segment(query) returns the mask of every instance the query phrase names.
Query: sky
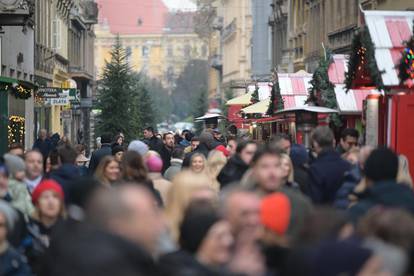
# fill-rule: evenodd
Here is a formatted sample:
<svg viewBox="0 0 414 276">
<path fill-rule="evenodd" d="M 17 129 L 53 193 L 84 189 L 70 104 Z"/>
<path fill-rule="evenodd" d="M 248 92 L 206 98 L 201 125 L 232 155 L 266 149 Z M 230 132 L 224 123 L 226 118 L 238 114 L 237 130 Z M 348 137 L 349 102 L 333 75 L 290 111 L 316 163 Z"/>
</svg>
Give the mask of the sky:
<svg viewBox="0 0 414 276">
<path fill-rule="evenodd" d="M 196 1 L 186 0 L 163 0 L 165 4 L 169 9 L 174 10 L 196 10 L 196 4 L 193 3 Z"/>
</svg>

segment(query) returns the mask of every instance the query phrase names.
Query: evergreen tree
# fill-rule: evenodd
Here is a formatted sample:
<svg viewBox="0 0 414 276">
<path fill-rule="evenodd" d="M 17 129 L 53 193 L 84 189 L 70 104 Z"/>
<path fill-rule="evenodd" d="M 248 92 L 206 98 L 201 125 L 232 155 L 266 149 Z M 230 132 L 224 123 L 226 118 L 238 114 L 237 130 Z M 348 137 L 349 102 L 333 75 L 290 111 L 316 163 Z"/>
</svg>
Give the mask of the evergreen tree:
<svg viewBox="0 0 414 276">
<path fill-rule="evenodd" d="M 338 109 L 338 105 L 334 88 L 335 86 L 329 79 L 328 71 L 331 64 L 333 60 L 331 52 L 327 50 L 324 56 L 321 57 L 318 67 L 315 71 L 310 82 L 311 86 L 309 90 L 309 96 L 306 103 L 311 103 L 333 109 Z M 337 114 L 331 114 L 331 120 L 334 124 L 336 126 L 340 127 L 342 124 L 340 119 Z M 317 93 L 320 93 L 320 99 L 317 97 Z"/>
<path fill-rule="evenodd" d="M 193 109 L 193 114 L 194 118 L 200 117 L 204 115 L 207 112 L 208 108 L 208 102 L 207 91 L 203 90 L 204 91 L 200 91 L 199 96 Z M 201 133 L 203 129 L 203 122 L 197 122 L 195 123 L 196 133 Z"/>
<path fill-rule="evenodd" d="M 259 96 L 259 87 L 257 83 L 255 84 L 255 88 L 254 92 L 253 92 L 250 100 L 252 104 L 254 104 L 260 101 Z"/>
<path fill-rule="evenodd" d="M 275 72 L 274 75 L 275 80 L 272 86 L 271 92 L 269 105 L 266 114 L 270 116 L 274 115 L 275 111 L 279 111 L 284 109 L 284 102 L 283 98 L 281 94 L 278 78 L 277 72 Z M 275 107 L 275 102 L 276 104 L 276 110 Z"/>
<path fill-rule="evenodd" d="M 101 110 L 96 126 L 96 131 L 97 135 L 108 133 L 122 132 L 126 135 L 127 139 L 133 138 L 132 131 L 133 131 L 132 127 L 136 119 L 131 115 L 132 103 L 131 98 L 132 94 L 131 83 L 131 69 L 127 61 L 127 55 L 125 50 L 122 46 L 119 36 L 118 36 L 111 52 L 111 61 L 106 63 L 99 88 L 98 101 L 96 108 Z"/>
<path fill-rule="evenodd" d="M 155 116 L 153 100 L 145 83 L 140 83 L 138 91 L 138 98 L 139 114 L 140 120 L 142 123 L 140 129 L 140 133 L 142 133 L 144 128 L 148 126 L 154 126 L 156 117 Z"/>
</svg>

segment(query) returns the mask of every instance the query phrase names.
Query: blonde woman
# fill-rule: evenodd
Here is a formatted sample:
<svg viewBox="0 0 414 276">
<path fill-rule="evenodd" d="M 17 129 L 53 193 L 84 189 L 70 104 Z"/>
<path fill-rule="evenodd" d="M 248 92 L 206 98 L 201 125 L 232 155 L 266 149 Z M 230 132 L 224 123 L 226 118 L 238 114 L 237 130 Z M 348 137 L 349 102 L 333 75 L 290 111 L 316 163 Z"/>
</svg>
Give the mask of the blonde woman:
<svg viewBox="0 0 414 276">
<path fill-rule="evenodd" d="M 211 189 L 211 181 L 206 174 L 198 174 L 191 171 L 182 171 L 173 178 L 172 184 L 168 191 L 165 206 L 165 214 L 170 234 L 172 239 L 177 242 L 179 237 L 179 226 L 182 221 L 184 213 L 190 202 L 198 199 L 216 201 L 217 194 Z"/>
<path fill-rule="evenodd" d="M 283 153 L 280 158 L 281 170 L 284 183 L 286 186 L 294 188 L 299 188 L 298 184 L 295 182 L 294 181 L 294 171 L 293 164 L 290 157 L 287 154 Z"/>
<path fill-rule="evenodd" d="M 100 162 L 96 170 L 95 175 L 96 179 L 101 182 L 104 186 L 109 187 L 114 183 L 120 179 L 120 169 L 119 164 L 116 159 L 112 156 L 105 156 Z"/>
<path fill-rule="evenodd" d="M 210 179 L 211 177 L 213 188 L 218 192 L 219 192 L 220 186 L 219 182 L 217 181 L 217 177 L 220 172 L 227 162 L 227 159 L 223 152 L 218 150 L 214 150 L 209 153 L 209 155 L 207 161 L 208 172 Z"/>
<path fill-rule="evenodd" d="M 202 173 L 206 173 L 207 167 L 207 161 L 204 155 L 200 153 L 196 153 L 192 155 L 190 161 L 190 170 L 195 173 L 198 174 Z"/>
</svg>

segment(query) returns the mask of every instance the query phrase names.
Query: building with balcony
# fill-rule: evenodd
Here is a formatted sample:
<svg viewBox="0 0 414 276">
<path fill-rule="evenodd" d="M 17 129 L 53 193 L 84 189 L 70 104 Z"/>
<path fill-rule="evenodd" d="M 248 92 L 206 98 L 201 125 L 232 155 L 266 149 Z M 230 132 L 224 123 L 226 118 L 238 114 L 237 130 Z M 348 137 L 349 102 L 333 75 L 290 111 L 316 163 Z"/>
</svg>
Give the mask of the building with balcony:
<svg viewBox="0 0 414 276">
<path fill-rule="evenodd" d="M 221 32 L 221 36 L 223 63 L 223 68 L 222 89 L 233 88 L 236 95 L 237 94 L 245 92 L 246 82 L 250 81 L 252 73 L 252 64 L 251 60 L 252 56 L 252 31 L 253 25 L 251 0 L 226 0 L 221 3 L 223 22 L 223 28 Z"/>
<path fill-rule="evenodd" d="M 33 140 L 33 125 L 34 81 L 34 23 L 33 19 L 34 15 L 34 3 L 31 1 L 0 1 L 0 69 L 1 73 L 0 80 L 0 155 L 6 151 L 9 143 L 19 142 L 27 147 L 31 147 Z"/>
<path fill-rule="evenodd" d="M 90 112 L 94 83 L 94 31 L 93 26 L 97 21 L 98 11 L 96 3 L 91 0 L 60 0 L 56 1 L 42 0 L 36 0 L 36 32 L 35 55 L 35 80 L 41 92 L 36 99 L 35 112 L 35 131 L 44 128 L 49 132 L 67 136 L 74 143 L 83 143 L 90 146 Z M 51 88 L 58 93 L 57 97 L 62 97 L 61 101 L 50 100 L 44 96 L 48 93 L 42 93 Z M 69 96 L 62 92 L 70 88 L 73 95 Z M 67 97 L 71 97 L 70 101 Z"/>
</svg>

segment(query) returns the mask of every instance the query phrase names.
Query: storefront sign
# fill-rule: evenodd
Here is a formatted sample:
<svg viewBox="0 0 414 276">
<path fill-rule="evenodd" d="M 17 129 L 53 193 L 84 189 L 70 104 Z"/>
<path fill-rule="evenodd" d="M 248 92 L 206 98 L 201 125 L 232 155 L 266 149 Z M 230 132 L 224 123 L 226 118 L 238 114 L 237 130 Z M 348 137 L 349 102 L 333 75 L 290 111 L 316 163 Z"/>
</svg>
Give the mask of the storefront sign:
<svg viewBox="0 0 414 276">
<path fill-rule="evenodd" d="M 59 98 L 61 93 L 62 93 L 62 88 L 43 87 L 42 87 L 38 89 L 36 93 L 37 96 L 45 99 L 52 98 Z"/>
<path fill-rule="evenodd" d="M 63 97 L 61 98 L 53 98 L 46 100 L 47 104 L 49 104 L 53 106 L 62 106 L 69 105 L 70 103 L 69 98 L 67 97 Z"/>
<path fill-rule="evenodd" d="M 54 87 L 44 87 L 39 89 L 37 92 L 37 96 L 44 99 L 46 105 L 59 106 L 69 105 L 70 104 L 75 106 L 79 106 L 80 104 L 79 95 L 80 93 L 78 89 L 52 88 Z"/>
</svg>

